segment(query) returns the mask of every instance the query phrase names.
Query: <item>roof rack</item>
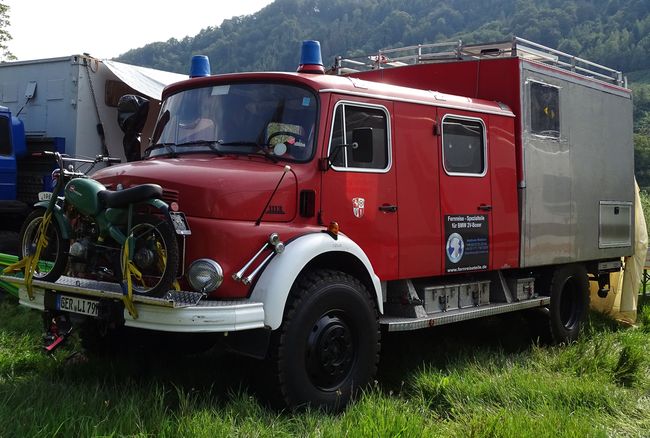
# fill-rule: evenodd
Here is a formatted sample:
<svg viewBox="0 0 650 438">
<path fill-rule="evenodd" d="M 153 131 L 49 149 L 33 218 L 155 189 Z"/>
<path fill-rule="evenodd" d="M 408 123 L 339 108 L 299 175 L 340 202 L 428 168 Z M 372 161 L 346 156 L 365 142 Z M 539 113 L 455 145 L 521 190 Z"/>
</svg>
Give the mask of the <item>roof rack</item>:
<svg viewBox="0 0 650 438">
<path fill-rule="evenodd" d="M 332 71 L 339 75 L 363 71 L 397 67 L 422 63 L 445 62 L 457 60 L 488 59 L 510 57 L 518 57 L 547 64 L 591 78 L 618 85 L 627 88 L 627 79 L 621 72 L 570 54 L 515 36 L 511 40 L 502 42 L 465 45 L 462 40 L 427 44 L 421 44 L 410 46 L 380 50 L 373 54 L 347 58 L 337 56 Z"/>
</svg>

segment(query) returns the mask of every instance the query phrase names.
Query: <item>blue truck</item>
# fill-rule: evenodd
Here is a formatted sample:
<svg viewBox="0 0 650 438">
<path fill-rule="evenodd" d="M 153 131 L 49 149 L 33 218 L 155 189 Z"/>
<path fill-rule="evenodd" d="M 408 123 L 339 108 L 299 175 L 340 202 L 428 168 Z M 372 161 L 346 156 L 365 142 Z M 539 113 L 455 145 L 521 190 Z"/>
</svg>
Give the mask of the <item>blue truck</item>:
<svg viewBox="0 0 650 438">
<path fill-rule="evenodd" d="M 28 208 L 26 203 L 19 199 L 18 192 L 18 160 L 25 158 L 27 153 L 24 124 L 21 120 L 11 114 L 10 110 L 6 107 L 0 105 L 0 252 L 15 253 L 17 249 L 16 223 L 21 223 Z"/>
</svg>

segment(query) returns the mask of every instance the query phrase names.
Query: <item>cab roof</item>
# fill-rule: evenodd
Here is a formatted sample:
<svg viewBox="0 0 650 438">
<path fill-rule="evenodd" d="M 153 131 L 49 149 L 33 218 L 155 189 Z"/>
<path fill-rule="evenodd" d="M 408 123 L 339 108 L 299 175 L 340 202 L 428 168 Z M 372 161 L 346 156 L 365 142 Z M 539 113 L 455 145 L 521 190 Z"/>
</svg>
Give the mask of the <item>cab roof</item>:
<svg viewBox="0 0 650 438">
<path fill-rule="evenodd" d="M 214 85 L 219 85 L 236 82 L 265 81 L 296 83 L 310 88 L 319 94 L 332 93 L 385 100 L 398 101 L 426 105 L 501 115 L 509 117 L 515 117 L 510 108 L 499 102 L 453 95 L 431 90 L 424 90 L 364 80 L 357 78 L 346 76 L 305 73 L 277 72 L 256 72 L 254 73 L 238 73 L 215 75 L 189 79 L 169 85 L 163 92 L 163 99 L 184 90 Z"/>
</svg>

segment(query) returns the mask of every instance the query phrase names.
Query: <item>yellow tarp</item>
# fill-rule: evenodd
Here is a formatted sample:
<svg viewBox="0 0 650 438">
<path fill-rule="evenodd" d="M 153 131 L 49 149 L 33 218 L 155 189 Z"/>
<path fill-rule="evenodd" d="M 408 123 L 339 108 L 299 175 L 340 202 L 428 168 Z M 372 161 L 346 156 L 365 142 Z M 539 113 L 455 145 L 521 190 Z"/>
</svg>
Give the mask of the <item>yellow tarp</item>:
<svg viewBox="0 0 650 438">
<path fill-rule="evenodd" d="M 637 309 L 637 300 L 642 279 L 648 247 L 648 235 L 640 198 L 638 186 L 635 181 L 635 237 L 634 254 L 629 257 L 625 257 L 623 261 L 624 265 L 622 273 L 611 274 L 610 279 L 611 288 L 606 298 L 600 298 L 597 294 L 598 287 L 595 282 L 591 282 L 591 309 L 606 313 L 618 320 L 631 324 L 636 321 Z"/>
</svg>

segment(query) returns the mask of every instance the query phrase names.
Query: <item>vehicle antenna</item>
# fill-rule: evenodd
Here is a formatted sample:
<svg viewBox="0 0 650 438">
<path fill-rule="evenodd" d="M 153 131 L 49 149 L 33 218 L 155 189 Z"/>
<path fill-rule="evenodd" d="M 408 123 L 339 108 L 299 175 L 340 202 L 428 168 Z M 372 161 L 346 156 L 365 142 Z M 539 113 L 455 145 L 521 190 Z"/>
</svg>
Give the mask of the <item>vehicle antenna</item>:
<svg viewBox="0 0 650 438">
<path fill-rule="evenodd" d="M 283 179 L 287 172 L 288 172 L 292 169 L 289 165 L 285 165 L 284 168 L 283 172 L 275 188 L 271 194 L 260 215 L 256 221 L 254 226 L 259 226 L 264 215 L 272 199 L 279 187 Z"/>
</svg>

